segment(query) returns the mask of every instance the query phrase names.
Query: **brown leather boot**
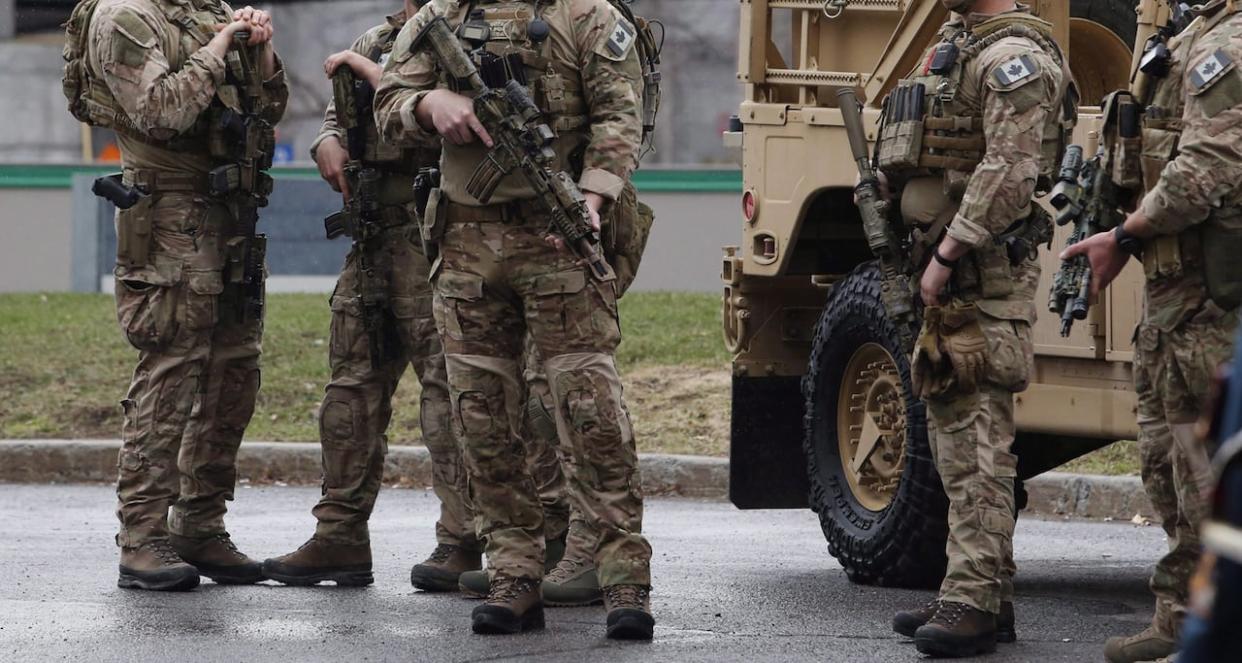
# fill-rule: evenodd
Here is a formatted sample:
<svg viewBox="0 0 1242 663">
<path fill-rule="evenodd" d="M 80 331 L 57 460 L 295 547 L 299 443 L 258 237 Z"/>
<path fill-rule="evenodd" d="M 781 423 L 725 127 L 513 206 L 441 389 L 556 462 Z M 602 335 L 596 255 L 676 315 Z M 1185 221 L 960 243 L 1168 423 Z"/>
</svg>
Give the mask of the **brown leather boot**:
<svg viewBox="0 0 1242 663">
<path fill-rule="evenodd" d="M 416 588 L 429 592 L 452 592 L 458 590 L 459 577 L 464 573 L 481 569 L 481 551 L 460 546 L 440 543 L 426 560 L 412 567 L 410 578 L 411 584 Z"/>
<path fill-rule="evenodd" d="M 899 634 L 908 637 L 913 638 L 917 629 L 925 624 L 931 619 L 940 603 L 940 600 L 932 600 L 919 609 L 898 612 L 893 619 L 893 630 Z M 1000 614 L 997 619 L 997 643 L 1012 643 L 1016 641 L 1014 606 L 1011 601 L 1002 601 Z"/>
<path fill-rule="evenodd" d="M 366 586 L 373 583 L 371 552 L 369 544 L 352 545 L 335 543 L 313 537 L 291 554 L 263 561 L 262 568 L 265 576 L 280 583 L 297 586 L 309 586 L 328 581 L 334 582 L 339 586 Z"/>
<path fill-rule="evenodd" d="M 491 582 L 489 593 L 483 604 L 476 607 L 472 612 L 472 631 L 477 634 L 513 634 L 531 630 L 543 629 L 545 625 L 543 605 L 540 590 L 541 578 L 515 578 L 498 574 Z"/>
<path fill-rule="evenodd" d="M 260 563 L 250 558 L 238 550 L 227 533 L 222 533 L 207 537 L 194 538 L 171 534 L 168 541 L 180 557 L 188 563 L 196 567 L 201 576 L 205 576 L 219 584 L 254 584 L 264 580 Z"/>
<path fill-rule="evenodd" d="M 651 588 L 639 585 L 611 585 L 603 588 L 604 605 L 607 613 L 606 634 L 609 639 L 626 640 L 652 640 L 655 622 L 651 613 L 649 599 Z"/>
<path fill-rule="evenodd" d="M 158 591 L 190 591 L 200 584 L 199 572 L 196 568 L 180 558 L 166 539 L 160 539 L 147 542 L 135 547 L 122 547 L 119 568 L 118 587 L 122 588 Z"/>
<path fill-rule="evenodd" d="M 1105 644 L 1104 653 L 1107 660 L 1111 663 L 1135 663 L 1141 661 L 1152 661 L 1172 655 L 1176 649 L 1176 639 L 1173 634 L 1166 633 L 1152 625 L 1138 633 L 1127 637 L 1110 637 Z"/>
<path fill-rule="evenodd" d="M 915 632 L 915 645 L 919 652 L 933 656 L 958 658 L 988 653 L 995 651 L 997 640 L 996 615 L 963 603 L 942 601 L 932 618 Z"/>
</svg>

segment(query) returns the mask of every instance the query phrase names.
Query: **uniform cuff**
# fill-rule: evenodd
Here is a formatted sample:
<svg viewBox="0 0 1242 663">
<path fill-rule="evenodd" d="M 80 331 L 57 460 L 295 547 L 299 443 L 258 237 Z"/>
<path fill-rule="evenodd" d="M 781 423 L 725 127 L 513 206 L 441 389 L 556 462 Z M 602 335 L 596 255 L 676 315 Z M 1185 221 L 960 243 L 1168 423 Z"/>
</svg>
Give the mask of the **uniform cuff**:
<svg viewBox="0 0 1242 663">
<path fill-rule="evenodd" d="M 399 116 L 405 133 L 417 138 L 430 139 L 434 138 L 435 134 L 424 129 L 417 120 L 415 112 L 417 106 L 432 90 L 423 90 L 416 93 L 399 107 Z"/>
<path fill-rule="evenodd" d="M 318 146 L 327 138 L 334 137 L 338 139 L 338 141 L 343 141 L 344 136 L 338 131 L 324 131 L 316 137 L 310 146 L 309 151 L 312 160 L 315 160 Z"/>
<path fill-rule="evenodd" d="M 625 182 L 622 178 L 608 171 L 600 169 L 585 169 L 579 181 L 579 188 L 585 192 L 592 192 L 600 195 L 611 201 L 615 201 L 620 195 L 624 187 Z"/>
<path fill-rule="evenodd" d="M 283 62 L 278 54 L 274 54 L 275 66 L 275 72 L 262 83 L 269 89 L 283 87 L 285 84 L 285 70 Z"/>
<path fill-rule="evenodd" d="M 224 60 L 206 48 L 201 48 L 191 56 L 191 60 L 196 60 L 211 77 L 212 80 L 217 87 L 224 85 L 225 81 L 226 64 Z"/>
<path fill-rule="evenodd" d="M 1180 217 L 1159 201 L 1163 198 L 1161 194 L 1161 186 L 1157 187 L 1146 194 L 1139 205 L 1139 211 L 1147 221 L 1150 227 L 1160 234 L 1175 234 L 1187 227 L 1187 219 Z"/>
<path fill-rule="evenodd" d="M 959 214 L 954 217 L 947 230 L 947 235 L 960 242 L 974 248 L 981 246 L 991 239 L 991 233 L 978 224 Z"/>
</svg>

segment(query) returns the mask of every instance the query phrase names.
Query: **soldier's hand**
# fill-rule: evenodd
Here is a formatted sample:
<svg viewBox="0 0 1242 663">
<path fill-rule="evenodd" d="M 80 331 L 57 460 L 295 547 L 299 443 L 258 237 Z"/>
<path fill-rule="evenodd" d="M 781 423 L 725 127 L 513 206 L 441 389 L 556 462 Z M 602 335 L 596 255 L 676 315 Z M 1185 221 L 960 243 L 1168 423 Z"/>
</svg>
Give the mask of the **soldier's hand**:
<svg viewBox="0 0 1242 663">
<path fill-rule="evenodd" d="M 941 295 L 949 281 L 953 271 L 933 259 L 928 264 L 923 274 L 920 284 L 921 297 L 925 306 L 940 306 L 941 302 Z"/>
<path fill-rule="evenodd" d="M 373 88 L 378 87 L 380 77 L 382 73 L 382 66 L 357 52 L 350 50 L 345 50 L 331 55 L 326 59 L 323 66 L 326 75 L 331 78 L 341 66 L 348 66 L 356 76 L 366 80 Z"/>
<path fill-rule="evenodd" d="M 1121 249 L 1113 232 L 1100 232 L 1066 249 L 1059 257 L 1063 261 L 1079 255 L 1086 255 L 1092 269 L 1091 294 L 1095 296 L 1112 282 L 1125 266 L 1130 256 Z"/>
<path fill-rule="evenodd" d="M 266 11 L 247 6 L 235 11 L 233 15 L 234 21 L 243 21 L 249 24 L 250 37 L 248 44 L 253 46 L 270 42 L 274 32 L 270 14 Z"/>
<path fill-rule="evenodd" d="M 433 129 L 436 133 L 455 145 L 468 145 L 480 138 L 489 149 L 494 146 L 493 140 L 475 115 L 472 100 L 449 90 L 438 89 L 426 94 L 415 108 L 416 119 L 424 128 Z"/>
<path fill-rule="evenodd" d="M 601 211 L 606 200 L 603 196 L 597 193 L 588 191 L 583 193 L 586 201 L 591 225 L 596 232 L 601 231 L 601 222 L 600 209 Z"/>
<path fill-rule="evenodd" d="M 322 179 L 329 183 L 333 190 L 342 193 L 344 200 L 348 202 L 351 195 L 345 169 L 349 159 L 349 154 L 334 135 L 322 140 L 316 148 L 315 153 L 315 160 Z"/>
</svg>

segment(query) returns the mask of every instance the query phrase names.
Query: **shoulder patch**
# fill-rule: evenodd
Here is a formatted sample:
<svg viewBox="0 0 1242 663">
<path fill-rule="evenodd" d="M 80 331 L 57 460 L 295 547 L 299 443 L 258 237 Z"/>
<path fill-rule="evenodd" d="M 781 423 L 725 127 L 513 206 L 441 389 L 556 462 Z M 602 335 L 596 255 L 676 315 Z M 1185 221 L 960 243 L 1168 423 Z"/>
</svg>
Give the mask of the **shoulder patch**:
<svg viewBox="0 0 1242 663">
<path fill-rule="evenodd" d="M 625 60 L 635 45 L 638 33 L 635 27 L 618 12 L 605 2 L 603 8 L 607 12 L 600 23 L 609 26 L 601 30 L 600 40 L 594 52 L 610 60 L 619 62 Z"/>
<path fill-rule="evenodd" d="M 143 49 L 149 49 L 155 45 L 156 39 L 154 32 L 144 20 L 130 9 L 122 9 L 113 16 L 113 22 L 119 34 Z"/>
<path fill-rule="evenodd" d="M 1224 49 L 1218 49 L 1213 53 L 1206 56 L 1193 65 L 1190 72 L 1190 81 L 1193 95 L 1199 95 L 1206 91 L 1223 79 L 1225 74 L 1234 69 L 1235 64 L 1228 54 Z"/>
<path fill-rule="evenodd" d="M 990 80 L 993 84 L 994 88 L 1000 91 L 1009 91 L 1022 86 L 1037 78 L 1040 72 L 1040 67 L 1036 60 L 1026 54 L 1008 59 L 994 68 L 990 75 Z"/>
</svg>

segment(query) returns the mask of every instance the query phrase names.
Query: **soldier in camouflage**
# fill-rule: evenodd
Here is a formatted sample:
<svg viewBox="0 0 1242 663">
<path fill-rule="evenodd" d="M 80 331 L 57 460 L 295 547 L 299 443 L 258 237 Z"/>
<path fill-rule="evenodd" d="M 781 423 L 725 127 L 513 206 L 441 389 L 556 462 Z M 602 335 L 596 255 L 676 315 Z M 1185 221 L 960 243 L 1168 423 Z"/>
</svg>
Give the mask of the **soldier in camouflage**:
<svg viewBox="0 0 1242 663">
<path fill-rule="evenodd" d="M 1093 291 L 1104 289 L 1133 256 L 1141 259 L 1146 280 L 1144 314 L 1136 334 L 1135 385 L 1139 400 L 1140 445 L 1144 484 L 1170 538 L 1170 551 L 1157 565 L 1150 584 L 1158 602 L 1151 626 L 1127 638 L 1112 638 L 1106 643 L 1105 656 L 1114 663 L 1153 660 L 1173 654 L 1186 609 L 1188 585 L 1199 551 L 1197 531 L 1206 513 L 1211 476 L 1206 449 L 1194 430 L 1216 369 L 1230 358 L 1242 294 L 1242 269 L 1237 258 L 1242 250 L 1242 100 L 1242 76 L 1236 66 L 1242 59 L 1242 17 L 1230 1 L 1217 0 L 1196 6 L 1198 18 L 1175 40 L 1169 74 L 1158 81 L 1144 116 L 1141 165 L 1147 192 L 1136 209 L 1115 232 L 1101 233 L 1066 250 L 1065 256 L 1087 254 L 1094 272 Z"/>
<path fill-rule="evenodd" d="M 235 457 L 254 408 L 259 385 L 262 326 L 260 281 L 259 312 L 237 316 L 245 291 L 230 284 L 228 265 L 231 248 L 247 240 L 239 235 L 239 195 L 221 195 L 209 182 L 208 173 L 237 163 L 216 152 L 218 117 L 251 112 L 272 125 L 283 115 L 287 94 L 283 69 L 271 45 L 272 23 L 268 13 L 247 7 L 237 11 L 218 1 L 130 0 L 86 1 L 70 20 L 65 89 L 79 82 L 84 89 L 69 102 L 76 117 L 85 102 L 88 122 L 116 129 L 122 154 L 123 184 L 143 193 L 136 205 L 118 212 L 117 314 L 122 330 L 140 357 L 125 401 L 118 485 L 120 587 L 180 591 L 198 586 L 200 573 L 220 583 L 253 583 L 262 579 L 260 566 L 234 547 L 222 520 L 236 483 Z M 249 183 L 267 178 L 253 163 L 270 160 L 270 145 L 246 141 Z M 247 33 L 258 71 L 239 71 L 236 34 Z M 240 79 L 258 75 L 261 89 L 241 89 Z M 257 94 L 256 107 L 242 108 L 238 98 Z M 87 48 L 75 51 L 74 40 L 83 34 Z"/>
<path fill-rule="evenodd" d="M 944 656 L 966 656 L 993 651 L 997 642 L 1014 641 L 1012 536 L 1015 516 L 1014 394 L 1027 388 L 1033 361 L 1032 327 L 1035 317 L 1034 297 L 1040 274 L 1036 246 L 1052 235 L 1049 219 L 1032 200 L 1038 189 L 1046 191 L 1066 133 L 1065 100 L 1070 81 L 1064 58 L 1052 40 L 1050 26 L 1010 0 L 944 1 L 955 12 L 920 65 L 890 96 L 880 147 L 880 167 L 901 201 L 902 214 L 917 240 L 912 266 L 922 270 L 918 290 L 925 308 L 923 329 L 916 344 L 913 372 L 915 387 L 928 406 L 930 448 L 949 500 L 948 568 L 937 599 L 920 609 L 897 613 L 893 625 L 897 632 L 914 638 L 920 652 Z M 897 94 L 905 95 L 906 116 L 898 118 L 892 108 Z M 905 139 L 912 127 L 921 134 L 916 142 Z M 910 115 L 910 107 L 927 109 Z"/>
<path fill-rule="evenodd" d="M 450 91 L 429 53 L 408 51 L 416 35 L 435 17 L 444 16 L 454 28 L 469 19 L 487 50 L 497 55 L 516 54 L 524 64 L 536 100 L 556 134 L 557 169 L 575 171 L 597 226 L 600 208 L 618 197 L 637 162 L 641 133 L 639 110 L 640 69 L 634 46 L 635 29 L 605 0 L 571 0 L 553 3 L 434 0 L 403 28 L 377 94 L 375 113 L 384 138 L 400 145 L 424 142 L 438 134 L 445 142 L 441 164 L 447 228 L 440 244 L 442 263 L 433 273 L 437 319 L 445 344 L 455 430 L 463 442 L 471 493 L 492 571 L 489 598 L 472 613 L 473 629 L 480 633 L 511 633 L 542 626 L 543 524 L 535 484 L 528 472 L 520 428 L 525 404 L 518 361 L 527 329 L 533 335 L 550 382 L 557 428 L 570 440 L 574 458 L 572 482 L 585 518 L 600 530 L 595 558 L 607 606 L 609 637 L 651 639 L 654 623 L 649 607 L 651 548 L 641 534 L 642 503 L 634 441 L 613 356 L 620 337 L 613 283 L 596 280 L 576 258 L 545 241 L 548 223 L 530 202 L 531 192 L 519 173 L 503 179 L 490 204 L 484 206 L 464 191 L 468 176 L 486 156 L 491 139 L 474 115 L 469 97 Z"/>
</svg>

